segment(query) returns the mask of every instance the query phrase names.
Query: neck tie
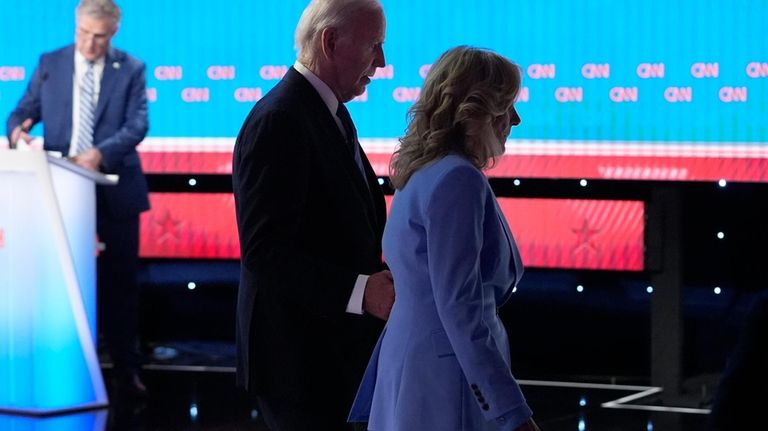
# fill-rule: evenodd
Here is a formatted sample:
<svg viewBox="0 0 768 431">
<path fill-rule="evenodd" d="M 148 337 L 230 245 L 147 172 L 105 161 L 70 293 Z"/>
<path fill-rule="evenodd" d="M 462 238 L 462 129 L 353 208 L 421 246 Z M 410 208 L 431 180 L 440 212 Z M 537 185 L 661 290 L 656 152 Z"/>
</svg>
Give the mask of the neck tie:
<svg viewBox="0 0 768 431">
<path fill-rule="evenodd" d="M 94 116 L 95 110 L 93 64 L 92 62 L 88 62 L 87 70 L 82 80 L 80 88 L 79 115 L 79 130 L 77 144 L 77 149 L 76 153 L 79 154 L 93 147 L 93 138 Z"/>
<path fill-rule="evenodd" d="M 360 172 L 364 179 L 366 178 L 360 153 L 359 145 L 358 144 L 356 131 L 350 115 L 348 111 L 343 103 L 339 103 L 336 113 L 336 115 L 340 120 L 345 132 L 347 144 L 354 158 Z"/>
</svg>

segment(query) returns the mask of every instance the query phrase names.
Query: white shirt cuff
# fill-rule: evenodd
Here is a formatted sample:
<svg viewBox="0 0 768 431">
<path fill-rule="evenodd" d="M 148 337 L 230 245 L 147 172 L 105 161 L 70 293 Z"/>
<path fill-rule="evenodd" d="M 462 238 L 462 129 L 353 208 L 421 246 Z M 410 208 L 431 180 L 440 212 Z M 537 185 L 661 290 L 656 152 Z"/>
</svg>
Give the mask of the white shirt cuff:
<svg viewBox="0 0 768 431">
<path fill-rule="evenodd" d="M 347 305 L 346 312 L 348 313 L 362 315 L 363 313 L 363 300 L 365 288 L 369 276 L 360 274 L 358 277 Z"/>
</svg>

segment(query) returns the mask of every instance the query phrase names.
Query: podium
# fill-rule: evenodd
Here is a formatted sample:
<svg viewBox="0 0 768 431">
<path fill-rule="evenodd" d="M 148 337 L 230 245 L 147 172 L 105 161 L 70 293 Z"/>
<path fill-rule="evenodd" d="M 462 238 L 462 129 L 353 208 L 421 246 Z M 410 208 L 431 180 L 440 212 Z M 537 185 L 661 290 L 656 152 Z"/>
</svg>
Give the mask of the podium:
<svg viewBox="0 0 768 431">
<path fill-rule="evenodd" d="M 0 412 L 30 415 L 48 415 L 107 406 L 108 399 L 96 351 L 96 207 L 95 184 L 116 184 L 117 178 L 84 169 L 66 160 L 49 155 L 42 151 L 22 151 L 0 150 Z"/>
</svg>

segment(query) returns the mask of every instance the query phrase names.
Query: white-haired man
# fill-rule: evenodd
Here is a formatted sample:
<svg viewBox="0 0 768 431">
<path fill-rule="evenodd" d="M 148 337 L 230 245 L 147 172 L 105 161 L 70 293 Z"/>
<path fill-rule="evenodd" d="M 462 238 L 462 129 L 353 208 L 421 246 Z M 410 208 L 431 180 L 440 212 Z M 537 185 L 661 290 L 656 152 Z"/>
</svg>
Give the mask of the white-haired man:
<svg viewBox="0 0 768 431">
<path fill-rule="evenodd" d="M 76 9 L 75 43 L 42 55 L 24 94 L 7 121 L 8 142 L 31 141 L 29 130 L 38 122 L 44 122 L 44 148 L 68 156 L 75 163 L 88 169 L 119 175 L 120 181 L 116 186 L 97 186 L 97 233 L 105 248 L 99 255 L 97 268 L 98 300 L 98 324 L 114 363 L 114 375 L 120 394 L 143 395 L 146 389 L 138 375 L 141 359 L 137 344 L 138 292 L 137 280 L 139 236 L 139 214 L 149 208 L 148 189 L 136 148 L 148 131 L 145 67 L 143 62 L 111 46 L 111 41 L 119 26 L 122 11 L 112 0 L 81 0 Z"/>
<path fill-rule="evenodd" d="M 384 67 L 385 17 L 379 0 L 313 0 L 305 10 L 296 29 L 297 61 L 282 79 L 250 112 L 239 134 L 234 150 L 233 181 L 241 249 L 241 276 L 237 310 L 238 382 L 254 394 L 266 423 L 273 431 L 328 430 L 336 431 L 348 429 L 346 419 L 367 360 L 394 300 L 393 280 L 381 261 L 381 240 L 386 214 L 383 194 L 371 166 L 357 140 L 357 135 L 344 103 L 363 93 L 377 67 Z"/>
</svg>

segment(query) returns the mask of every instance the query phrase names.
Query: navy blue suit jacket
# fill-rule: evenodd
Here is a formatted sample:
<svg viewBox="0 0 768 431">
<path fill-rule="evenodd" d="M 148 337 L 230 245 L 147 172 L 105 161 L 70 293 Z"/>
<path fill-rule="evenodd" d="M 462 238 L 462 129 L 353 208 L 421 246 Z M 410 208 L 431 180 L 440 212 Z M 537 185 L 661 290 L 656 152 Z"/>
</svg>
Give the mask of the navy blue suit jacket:
<svg viewBox="0 0 768 431">
<path fill-rule="evenodd" d="M 122 51 L 110 47 L 106 55 L 100 93 L 95 115 L 94 134 L 94 145 L 103 153 L 101 172 L 120 175 L 119 183 L 115 186 L 97 186 L 97 203 L 99 212 L 107 211 L 112 217 L 133 216 L 149 208 L 147 185 L 136 148 L 146 135 L 148 128 L 145 70 L 144 63 Z M 7 120 L 7 131 L 10 140 L 11 131 L 26 119 L 31 118 L 35 123 L 42 122 L 44 129 L 44 149 L 68 154 L 72 132 L 72 104 L 75 46 L 71 45 L 42 55 L 25 93 Z"/>
</svg>

